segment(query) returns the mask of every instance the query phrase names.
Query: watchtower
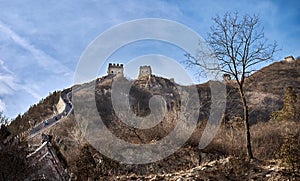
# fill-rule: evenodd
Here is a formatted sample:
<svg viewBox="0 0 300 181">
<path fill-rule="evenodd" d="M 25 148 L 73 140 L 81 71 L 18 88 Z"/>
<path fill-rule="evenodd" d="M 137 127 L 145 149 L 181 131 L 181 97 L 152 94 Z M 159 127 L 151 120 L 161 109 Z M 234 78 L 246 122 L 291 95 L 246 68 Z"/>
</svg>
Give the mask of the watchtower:
<svg viewBox="0 0 300 181">
<path fill-rule="evenodd" d="M 121 64 L 109 63 L 107 74 L 110 75 L 118 75 L 123 76 L 123 72 L 124 68 L 123 69 L 123 64 Z"/>
<path fill-rule="evenodd" d="M 138 78 L 140 78 L 146 76 L 150 76 L 152 73 L 151 66 L 140 66 L 140 69 Z"/>
<path fill-rule="evenodd" d="M 285 56 L 285 61 L 291 63 L 289 62 L 294 62 L 295 60 L 293 56 L 287 56 L 286 58 Z"/>
</svg>

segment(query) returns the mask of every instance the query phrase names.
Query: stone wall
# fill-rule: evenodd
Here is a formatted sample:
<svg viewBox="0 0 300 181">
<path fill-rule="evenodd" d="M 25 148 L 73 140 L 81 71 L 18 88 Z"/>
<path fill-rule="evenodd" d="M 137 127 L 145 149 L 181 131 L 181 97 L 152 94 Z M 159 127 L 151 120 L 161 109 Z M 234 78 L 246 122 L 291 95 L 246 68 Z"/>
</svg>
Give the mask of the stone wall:
<svg viewBox="0 0 300 181">
<path fill-rule="evenodd" d="M 61 114 L 65 109 L 65 105 L 66 106 L 64 101 L 61 97 L 60 95 L 59 100 L 56 106 L 56 108 L 57 114 Z"/>
<path fill-rule="evenodd" d="M 26 180 L 30 180 L 43 177 L 50 180 L 54 179 L 55 180 L 68 180 L 69 176 L 66 172 L 60 161 L 56 155 L 56 154 L 50 142 L 44 142 L 43 144 L 32 153 L 27 156 L 28 159 L 31 160 L 32 164 L 37 165 L 39 165 L 40 168 L 32 175 Z"/>
</svg>

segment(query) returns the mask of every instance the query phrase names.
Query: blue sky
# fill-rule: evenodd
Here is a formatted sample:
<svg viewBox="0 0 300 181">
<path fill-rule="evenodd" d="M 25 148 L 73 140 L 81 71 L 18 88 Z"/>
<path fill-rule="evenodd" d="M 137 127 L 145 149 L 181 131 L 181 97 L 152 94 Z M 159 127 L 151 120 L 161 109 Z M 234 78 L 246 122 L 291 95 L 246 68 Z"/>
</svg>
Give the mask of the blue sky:
<svg viewBox="0 0 300 181">
<path fill-rule="evenodd" d="M 300 11 L 296 8 L 300 6 L 300 1 L 239 0 L 213 1 L 188 0 L 184 1 L 137 0 L 127 1 L 91 1 L 63 1 L 0 0 L 0 109 L 8 116 L 12 118 L 28 109 L 30 105 L 36 103 L 51 92 L 69 87 L 73 84 L 73 75 L 80 57 L 87 46 L 99 35 L 111 27 L 126 21 L 142 18 L 163 18 L 179 22 L 189 27 L 205 38 L 212 23 L 211 18 L 217 14 L 222 14 L 227 11 L 237 11 L 241 13 L 255 13 L 259 15 L 265 28 L 265 36 L 270 40 L 276 40 L 282 50 L 275 56 L 279 61 L 288 55 L 300 56 L 299 42 L 300 28 Z M 162 54 L 179 62 L 184 59 L 182 53 L 172 46 L 164 49 L 165 46 L 159 43 L 147 42 L 143 44 L 139 44 L 126 47 L 113 55 L 106 61 L 112 61 L 126 63 L 134 58 L 149 54 Z M 167 64 L 161 63 L 160 68 L 168 68 Z M 98 74 L 104 74 L 105 65 Z M 153 70 L 154 73 L 163 74 L 158 70 Z"/>
</svg>

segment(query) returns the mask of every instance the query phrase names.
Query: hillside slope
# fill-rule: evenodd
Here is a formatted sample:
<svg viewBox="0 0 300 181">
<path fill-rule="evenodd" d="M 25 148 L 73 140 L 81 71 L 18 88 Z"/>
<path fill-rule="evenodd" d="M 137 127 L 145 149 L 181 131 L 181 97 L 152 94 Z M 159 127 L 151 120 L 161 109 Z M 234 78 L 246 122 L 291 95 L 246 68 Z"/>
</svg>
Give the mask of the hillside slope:
<svg viewBox="0 0 300 181">
<path fill-rule="evenodd" d="M 250 91 L 257 91 L 267 93 L 271 93 L 275 95 L 283 96 L 285 88 L 289 86 L 294 88 L 294 90 L 298 93 L 300 93 L 300 59 L 298 59 L 293 62 L 289 62 L 285 61 L 276 62 L 268 66 L 263 68 L 249 77 L 251 81 L 248 82 L 248 87 Z"/>
<path fill-rule="evenodd" d="M 282 171 L 270 171 L 266 165 L 276 167 L 276 163 L 264 162 L 264 167 L 261 171 L 262 174 L 248 173 L 242 168 L 237 168 L 238 174 L 232 172 L 235 162 L 228 164 L 229 155 L 243 156 L 243 131 L 239 124 L 229 125 L 233 122 L 239 123 L 242 112 L 242 108 L 238 93 L 233 81 L 227 84 L 227 91 L 228 95 L 226 111 L 227 122 L 223 124 L 217 135 L 209 146 L 203 150 L 198 150 L 197 145 L 201 136 L 210 112 L 211 97 L 209 82 L 196 86 L 199 94 L 200 108 L 200 115 L 198 119 L 198 125 L 192 136 L 186 144 L 174 154 L 156 163 L 143 165 L 128 165 L 115 162 L 98 152 L 88 143 L 79 127 L 83 125 L 90 127 L 97 126 L 99 120 L 83 122 L 76 122 L 74 114 L 69 115 L 53 126 L 42 130 L 37 136 L 28 141 L 32 144 L 40 143 L 40 133 L 53 134 L 53 142 L 57 146 L 68 166 L 68 174 L 79 177 L 85 174 L 79 166 L 82 160 L 89 162 L 94 165 L 89 168 L 91 172 L 90 178 L 99 179 L 116 179 L 125 180 L 131 178 L 162 180 L 183 178 L 189 174 L 186 178 L 221 179 L 229 179 L 238 180 L 240 176 L 246 173 L 252 176 L 242 178 L 264 178 L 271 172 L 280 178 Z M 73 88 L 81 97 L 83 101 L 90 101 L 85 88 L 93 86 L 96 82 L 95 91 L 96 105 L 100 116 L 109 130 L 120 139 L 136 144 L 146 144 L 163 139 L 169 132 L 173 130 L 178 120 L 178 112 L 180 112 L 180 96 L 177 91 L 177 84 L 167 79 L 153 75 L 148 78 L 144 77 L 137 80 L 129 80 L 123 79 L 123 81 L 133 83 L 128 96 L 130 105 L 133 113 L 141 117 L 145 117 L 151 113 L 148 102 L 153 95 L 160 95 L 166 99 L 166 114 L 162 121 L 154 127 L 150 129 L 141 130 L 129 127 L 115 114 L 111 99 L 113 76 L 106 76 L 89 83 L 74 86 Z M 282 108 L 284 91 L 287 86 L 292 86 L 300 94 L 300 60 L 291 63 L 283 62 L 276 62 L 251 75 L 247 80 L 247 98 L 249 102 L 250 114 L 250 119 L 253 124 L 251 130 L 254 153 L 258 158 L 268 160 L 274 159 L 284 141 L 285 129 L 299 137 L 300 123 L 276 123 L 268 122 L 271 113 Z M 35 117 L 38 112 L 44 106 L 42 102 L 37 105 L 36 111 L 29 111 L 12 123 L 12 125 L 29 125 L 29 118 Z M 213 165 L 203 167 L 203 162 L 215 160 L 228 160 L 219 169 L 210 169 Z M 260 170 L 261 163 L 250 163 L 251 171 Z M 81 107 L 83 112 L 89 112 L 89 104 L 85 107 Z M 144 176 L 123 177 L 132 173 Z M 198 174 L 208 174 L 202 177 L 195 176 Z M 218 177 L 214 174 L 224 174 Z M 50 103 L 55 104 L 56 101 Z"/>
</svg>

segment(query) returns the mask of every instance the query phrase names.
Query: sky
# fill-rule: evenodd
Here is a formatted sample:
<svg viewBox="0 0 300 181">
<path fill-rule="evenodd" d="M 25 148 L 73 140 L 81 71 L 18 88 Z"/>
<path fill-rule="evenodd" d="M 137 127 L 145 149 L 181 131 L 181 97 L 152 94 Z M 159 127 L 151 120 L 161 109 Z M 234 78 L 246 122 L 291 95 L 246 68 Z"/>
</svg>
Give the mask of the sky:
<svg viewBox="0 0 300 181">
<path fill-rule="evenodd" d="M 81 56 L 90 43 L 104 32 L 124 22 L 145 18 L 160 18 L 175 21 L 188 27 L 205 39 L 212 23 L 212 18 L 217 14 L 221 15 L 228 11 L 236 11 L 242 14 L 258 14 L 265 31 L 265 37 L 271 41 L 276 40 L 282 50 L 276 54 L 276 60 L 282 60 L 285 56 L 292 55 L 296 57 L 300 56 L 299 44 L 300 40 L 300 11 L 296 8 L 300 6 L 300 1 L 242 0 L 238 1 L 230 0 L 222 1 L 218 0 L 214 1 L 189 0 L 185 1 L 137 0 L 102 1 L 90 0 L 84 1 L 76 0 L 63 1 L 0 0 L 0 110 L 11 119 L 23 113 L 32 105 L 37 103 L 51 92 L 69 87 L 73 85 L 74 74 Z M 104 75 L 107 67 L 107 63 L 111 62 L 128 64 L 133 61 L 154 66 L 153 73 L 175 79 L 180 82 L 182 76 L 177 74 L 177 70 L 170 69 L 170 64 L 163 61 L 152 64 L 148 55 L 163 54 L 157 59 L 174 60 L 179 64 L 185 59 L 182 49 L 169 45 L 164 42 L 146 41 L 144 42 L 134 42 L 122 47 L 105 60 L 105 64 L 99 68 L 99 76 Z M 136 76 L 138 70 L 128 69 L 128 76 Z M 199 81 L 192 73 L 188 72 L 195 82 Z M 138 63 L 131 63 L 137 67 Z M 108 41 L 115 42 L 114 38 Z M 167 71 L 171 74 L 163 74 Z"/>
</svg>

